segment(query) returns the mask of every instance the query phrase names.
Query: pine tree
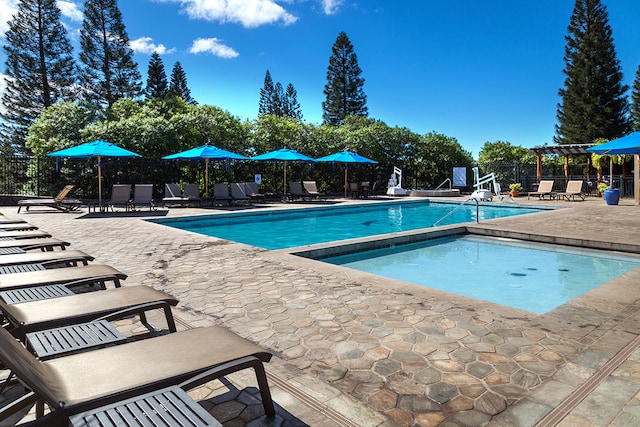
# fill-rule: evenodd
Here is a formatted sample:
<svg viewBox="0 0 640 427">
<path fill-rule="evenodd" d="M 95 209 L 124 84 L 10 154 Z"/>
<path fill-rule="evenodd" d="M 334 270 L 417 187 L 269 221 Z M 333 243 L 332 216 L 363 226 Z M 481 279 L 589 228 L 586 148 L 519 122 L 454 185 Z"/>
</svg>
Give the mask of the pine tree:
<svg viewBox="0 0 640 427">
<path fill-rule="evenodd" d="M 263 87 L 260 89 L 259 110 L 259 115 L 266 114 L 272 114 L 273 110 L 272 106 L 272 102 L 274 87 L 273 81 L 270 74 L 268 69 L 265 74 L 264 83 Z"/>
<path fill-rule="evenodd" d="M 9 29 L 5 35 L 6 41 L 4 48 L 6 55 L 6 89 L 2 97 L 3 106 L 1 134 L 3 153 L 12 153 L 14 148 L 22 150 L 29 125 L 34 121 L 41 111 L 59 101 L 73 96 L 77 76 L 76 67 L 72 53 L 72 48 L 65 29 L 60 20 L 60 12 L 55 0 L 19 0 L 16 13 L 9 22 Z"/>
<path fill-rule="evenodd" d="M 172 70 L 171 74 L 169 91 L 169 95 L 172 96 L 181 97 L 187 104 L 196 105 L 198 104 L 191 96 L 190 89 L 188 88 L 186 74 L 180 63 L 181 62 L 176 62 Z"/>
<path fill-rule="evenodd" d="M 145 89 L 147 99 L 156 98 L 162 99 L 167 97 L 168 93 L 168 84 L 163 62 L 160 56 L 156 51 L 151 56 L 148 68 L 148 74 L 146 90 Z"/>
<path fill-rule="evenodd" d="M 628 110 L 628 102 L 625 94 L 628 87 L 622 83 L 623 79 L 620 64 L 616 56 L 614 43 L 606 9 L 598 0 L 576 0 L 568 29 L 569 34 L 565 38 L 567 42 L 564 55 L 565 65 L 564 72 L 566 76 L 564 87 L 558 91 L 562 101 L 558 104 L 555 142 L 560 144 L 575 143 L 590 143 L 599 138 L 610 140 L 624 135 L 629 132 L 630 122 L 627 116 Z"/>
<path fill-rule="evenodd" d="M 86 92 L 87 98 L 95 100 L 104 105 L 110 106 L 121 98 L 135 98 L 141 95 L 141 76 L 137 68 L 137 64 L 133 59 L 133 52 L 129 46 L 129 39 L 122 19 L 122 15 L 117 5 L 117 0 L 86 0 L 84 8 L 84 18 L 80 32 L 80 43 L 81 47 L 80 60 L 84 65 L 81 72 L 82 83 Z"/>
<path fill-rule="evenodd" d="M 278 81 L 274 86 L 271 99 L 271 111 L 268 113 L 280 117 L 284 117 L 284 90 L 282 84 Z"/>
<path fill-rule="evenodd" d="M 632 127 L 634 131 L 640 131 L 640 65 L 639 65 L 636 72 L 632 93 L 631 110 Z"/>
<path fill-rule="evenodd" d="M 327 72 L 327 82 L 324 89 L 326 99 L 322 104 L 324 123 L 335 125 L 341 124 L 347 116 L 368 116 L 368 111 L 366 104 L 366 96 L 363 89 L 364 79 L 360 76 L 362 72 L 358 64 L 357 56 L 354 50 L 353 46 L 345 32 L 340 32 L 332 48 L 332 55 L 329 60 L 329 64 Z"/>
<path fill-rule="evenodd" d="M 283 109 L 284 115 L 301 120 L 303 116 L 302 117 L 301 109 L 300 105 L 297 99 L 297 92 L 293 85 L 289 83 L 286 89 Z"/>
</svg>

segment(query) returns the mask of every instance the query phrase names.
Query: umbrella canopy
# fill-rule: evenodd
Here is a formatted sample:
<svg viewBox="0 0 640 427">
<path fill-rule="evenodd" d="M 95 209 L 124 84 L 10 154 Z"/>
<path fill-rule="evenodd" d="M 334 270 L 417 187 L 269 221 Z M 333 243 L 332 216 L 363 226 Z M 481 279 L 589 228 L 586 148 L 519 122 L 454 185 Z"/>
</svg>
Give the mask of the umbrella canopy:
<svg viewBox="0 0 640 427">
<path fill-rule="evenodd" d="M 261 161 L 284 161 L 284 173 L 283 194 L 287 194 L 286 188 L 287 180 L 286 176 L 287 164 L 288 161 L 314 162 L 316 160 L 300 153 L 295 150 L 286 148 L 281 149 L 262 154 L 251 158 L 252 160 Z"/>
<path fill-rule="evenodd" d="M 603 155 L 617 155 L 636 154 L 640 154 L 640 131 L 636 131 L 626 136 L 609 142 L 594 146 L 586 149 L 586 151 Z"/>
<path fill-rule="evenodd" d="M 162 159 L 169 160 L 185 159 L 194 160 L 204 159 L 205 163 L 205 194 L 208 195 L 208 166 L 209 160 L 248 160 L 248 157 L 238 154 L 210 145 L 203 145 L 198 147 L 181 152 L 162 157 Z"/>
<path fill-rule="evenodd" d="M 137 153 L 127 150 L 116 145 L 102 140 L 95 140 L 93 141 L 46 154 L 47 156 L 67 158 L 84 159 L 96 157 L 98 168 L 98 196 L 100 207 L 102 199 L 101 170 L 101 157 L 141 157 Z"/>
<path fill-rule="evenodd" d="M 379 162 L 367 158 L 350 151 L 342 151 L 326 156 L 316 159 L 317 162 L 340 162 L 345 164 L 345 183 L 344 185 L 345 197 L 346 199 L 347 191 L 348 180 L 347 163 L 361 163 L 376 164 Z"/>
</svg>

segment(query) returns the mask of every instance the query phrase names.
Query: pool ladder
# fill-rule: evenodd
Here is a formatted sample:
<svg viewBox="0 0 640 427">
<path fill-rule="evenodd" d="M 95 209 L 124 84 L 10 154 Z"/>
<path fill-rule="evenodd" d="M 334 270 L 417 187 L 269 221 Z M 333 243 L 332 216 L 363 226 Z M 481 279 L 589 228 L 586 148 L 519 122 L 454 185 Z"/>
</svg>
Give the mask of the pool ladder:
<svg viewBox="0 0 640 427">
<path fill-rule="evenodd" d="M 431 225 L 431 227 L 435 227 L 436 226 L 442 221 L 446 218 L 451 215 L 458 209 L 465 205 L 469 200 L 475 201 L 476 205 L 476 223 L 479 223 L 479 203 L 478 199 L 474 197 L 470 197 L 461 203 L 442 217 L 437 221 Z"/>
</svg>

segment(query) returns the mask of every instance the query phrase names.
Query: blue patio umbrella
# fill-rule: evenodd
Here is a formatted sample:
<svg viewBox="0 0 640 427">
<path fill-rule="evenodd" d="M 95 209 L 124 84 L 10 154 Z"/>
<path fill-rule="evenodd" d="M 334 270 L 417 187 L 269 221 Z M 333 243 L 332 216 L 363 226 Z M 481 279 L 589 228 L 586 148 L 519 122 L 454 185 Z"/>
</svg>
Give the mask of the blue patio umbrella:
<svg viewBox="0 0 640 427">
<path fill-rule="evenodd" d="M 77 146 L 67 148 L 47 154 L 47 156 L 55 157 L 81 159 L 97 158 L 98 174 L 98 196 L 100 207 L 102 202 L 101 167 L 101 159 L 104 157 L 141 157 L 137 153 L 127 150 L 116 145 L 102 140 L 94 140 L 94 141 L 81 144 Z"/>
<path fill-rule="evenodd" d="M 374 160 L 369 159 L 358 154 L 350 151 L 342 151 L 333 154 L 316 159 L 317 162 L 337 162 L 344 163 L 345 167 L 345 182 L 344 186 L 345 192 L 345 197 L 346 199 L 347 191 L 348 180 L 347 163 L 360 163 L 377 164 L 378 162 Z"/>
<path fill-rule="evenodd" d="M 203 145 L 198 147 L 181 152 L 162 157 L 162 159 L 169 160 L 185 159 L 194 160 L 203 159 L 205 162 L 205 193 L 208 197 L 208 165 L 210 160 L 248 160 L 248 157 L 238 154 L 210 145 Z"/>
<path fill-rule="evenodd" d="M 591 147 L 585 150 L 594 153 L 604 155 L 617 155 L 636 154 L 640 154 L 640 131 L 636 131 L 628 135 L 612 141 Z"/>
<path fill-rule="evenodd" d="M 283 194 L 286 194 L 286 188 L 287 180 L 286 176 L 287 166 L 287 162 L 293 161 L 297 161 L 308 162 L 310 163 L 316 160 L 300 153 L 295 150 L 286 148 L 281 149 L 277 150 L 266 153 L 252 157 L 251 160 L 262 161 L 284 161 L 284 173 Z"/>
</svg>

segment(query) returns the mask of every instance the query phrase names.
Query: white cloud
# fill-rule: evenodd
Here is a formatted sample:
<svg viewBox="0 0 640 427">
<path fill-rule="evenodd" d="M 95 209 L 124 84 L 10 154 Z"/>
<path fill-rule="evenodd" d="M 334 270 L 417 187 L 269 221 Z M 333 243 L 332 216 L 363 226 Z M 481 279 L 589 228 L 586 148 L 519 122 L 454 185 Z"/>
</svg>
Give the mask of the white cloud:
<svg viewBox="0 0 640 427">
<path fill-rule="evenodd" d="M 142 37 L 130 41 L 129 45 L 132 50 L 136 52 L 150 54 L 156 52 L 161 55 L 164 54 L 169 54 L 175 52 L 175 48 L 168 49 L 162 44 L 157 44 L 153 43 L 153 39 L 150 37 Z"/>
<path fill-rule="evenodd" d="M 322 2 L 322 6 L 325 14 L 328 15 L 332 15 L 336 13 L 343 2 L 343 0 L 321 0 Z"/>
<path fill-rule="evenodd" d="M 0 3 L 0 37 L 3 37 L 5 32 L 8 30 L 8 21 L 10 20 L 17 10 L 17 0 L 2 0 Z"/>
<path fill-rule="evenodd" d="M 230 47 L 223 44 L 220 39 L 214 38 L 197 38 L 193 43 L 190 49 L 190 53 L 198 54 L 199 53 L 210 53 L 216 56 L 227 59 L 232 58 L 239 56 L 239 55 L 235 50 Z"/>
<path fill-rule="evenodd" d="M 201 19 L 209 21 L 214 21 L 240 23 L 245 27 L 252 28 L 267 24 L 281 22 L 287 25 L 295 23 L 298 18 L 287 11 L 273 0 L 160 0 L 180 3 L 188 16 L 194 19 Z"/>
<path fill-rule="evenodd" d="M 77 22 L 82 22 L 84 15 L 83 13 L 75 2 L 62 0 L 57 0 L 57 5 L 60 10 L 62 15 L 72 21 Z"/>
</svg>

